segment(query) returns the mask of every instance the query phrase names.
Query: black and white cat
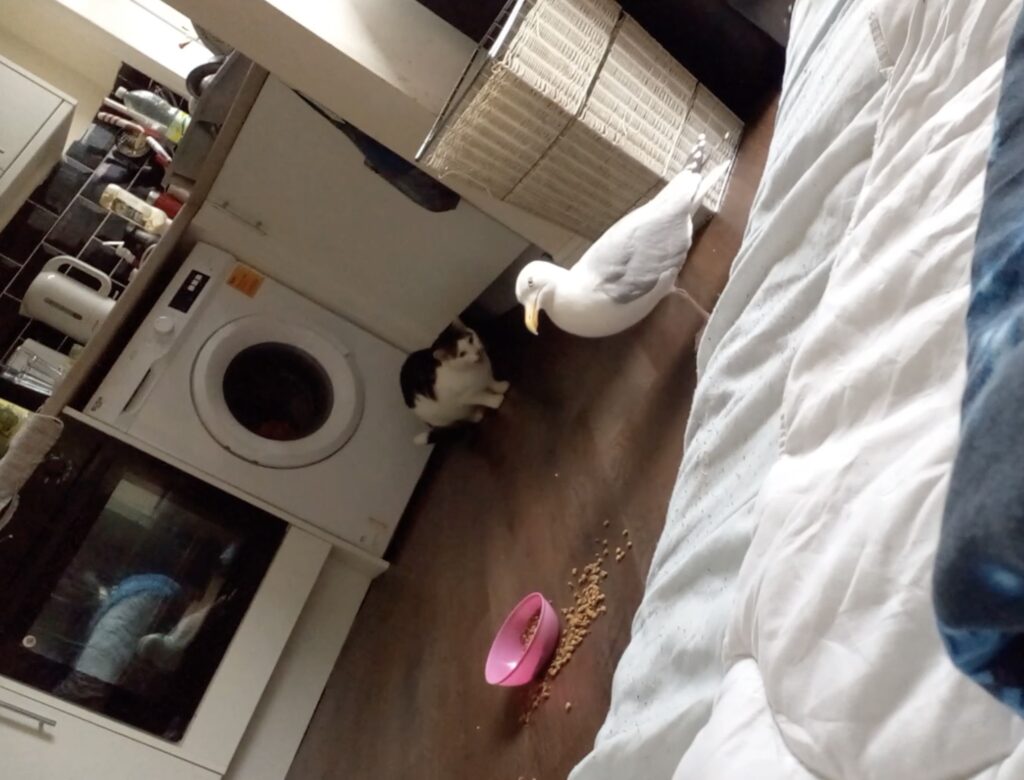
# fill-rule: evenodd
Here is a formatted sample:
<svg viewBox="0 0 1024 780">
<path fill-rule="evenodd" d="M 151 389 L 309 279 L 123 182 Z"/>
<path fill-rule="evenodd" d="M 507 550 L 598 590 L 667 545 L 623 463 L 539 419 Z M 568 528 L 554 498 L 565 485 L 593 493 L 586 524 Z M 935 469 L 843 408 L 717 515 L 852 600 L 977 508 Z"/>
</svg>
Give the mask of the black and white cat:
<svg viewBox="0 0 1024 780">
<path fill-rule="evenodd" d="M 420 350 L 409 355 L 402 367 L 400 375 L 402 392 L 406 405 L 432 429 L 415 437 L 416 444 L 426 444 L 436 441 L 438 431 L 455 428 L 480 421 L 484 414 L 484 408 L 499 409 L 510 386 L 508 382 L 495 380 L 485 347 L 476 332 L 457 320 L 439 336 L 430 349 Z"/>
</svg>

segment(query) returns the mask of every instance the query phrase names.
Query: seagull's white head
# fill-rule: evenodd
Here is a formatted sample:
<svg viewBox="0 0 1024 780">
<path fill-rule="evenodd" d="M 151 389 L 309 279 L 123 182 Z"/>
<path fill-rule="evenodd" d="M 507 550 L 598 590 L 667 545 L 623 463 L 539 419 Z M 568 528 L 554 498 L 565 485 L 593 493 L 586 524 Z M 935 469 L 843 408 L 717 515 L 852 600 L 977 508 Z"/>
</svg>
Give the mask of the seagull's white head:
<svg viewBox="0 0 1024 780">
<path fill-rule="evenodd" d="M 553 287 L 559 277 L 565 273 L 565 269 L 547 260 L 535 260 L 526 265 L 519 274 L 516 284 L 516 296 L 519 302 L 524 306 L 525 312 L 524 318 L 527 329 L 534 335 L 538 334 L 540 312 L 550 299 Z"/>
</svg>

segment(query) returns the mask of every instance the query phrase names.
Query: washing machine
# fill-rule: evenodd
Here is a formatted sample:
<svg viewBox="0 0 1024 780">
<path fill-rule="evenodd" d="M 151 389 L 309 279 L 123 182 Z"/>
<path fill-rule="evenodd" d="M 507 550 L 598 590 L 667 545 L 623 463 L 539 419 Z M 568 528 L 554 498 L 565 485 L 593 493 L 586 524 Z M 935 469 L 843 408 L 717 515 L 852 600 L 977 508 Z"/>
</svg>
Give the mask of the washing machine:
<svg viewBox="0 0 1024 780">
<path fill-rule="evenodd" d="M 378 557 L 384 552 L 425 464 L 429 451 L 412 443 L 419 427 L 403 403 L 398 379 L 404 353 L 210 245 L 197 244 L 85 408 L 85 414 L 122 435 L 293 523 L 315 528 Z"/>
</svg>

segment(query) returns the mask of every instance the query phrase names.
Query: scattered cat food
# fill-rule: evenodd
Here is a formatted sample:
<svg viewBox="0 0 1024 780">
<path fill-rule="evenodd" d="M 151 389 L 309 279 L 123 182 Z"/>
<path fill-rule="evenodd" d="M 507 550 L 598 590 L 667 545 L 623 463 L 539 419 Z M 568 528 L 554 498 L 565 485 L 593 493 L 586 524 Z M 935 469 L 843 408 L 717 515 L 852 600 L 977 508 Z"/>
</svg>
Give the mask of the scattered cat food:
<svg viewBox="0 0 1024 780">
<path fill-rule="evenodd" d="M 520 720 L 523 725 L 528 725 L 532 715 L 538 708 L 542 702 L 550 697 L 551 689 L 550 683 L 545 678 L 537 687 L 531 695 L 526 710 L 521 717 Z"/>
<path fill-rule="evenodd" d="M 610 522 L 609 520 L 606 520 L 601 524 L 605 527 L 609 527 L 610 526 Z"/>
<path fill-rule="evenodd" d="M 552 659 L 542 680 L 533 691 L 521 719 L 524 725 L 529 723 L 532 716 L 542 702 L 550 698 L 552 681 L 569 662 L 574 654 L 590 631 L 591 624 L 608 610 L 600 583 L 609 574 L 602 567 L 603 559 L 608 553 L 607 548 L 603 554 L 597 553 L 594 561 L 579 569 L 578 587 L 573 589 L 573 604 L 560 610 L 563 617 L 563 629 Z"/>
<path fill-rule="evenodd" d="M 578 574 L 578 569 L 574 567 L 571 571 L 571 573 L 574 577 L 575 576 Z"/>
<path fill-rule="evenodd" d="M 570 702 L 566 702 L 564 708 L 567 713 L 571 711 L 572 707 L 572 703 Z"/>
<path fill-rule="evenodd" d="M 531 618 L 521 636 L 521 642 L 524 647 L 530 643 L 536 634 L 540 618 L 540 614 L 539 612 Z"/>
<path fill-rule="evenodd" d="M 622 532 L 622 536 L 627 537 L 629 536 L 629 531 L 628 529 L 624 529 Z"/>
<path fill-rule="evenodd" d="M 627 541 L 627 549 L 631 549 L 633 545 L 632 541 Z"/>
</svg>

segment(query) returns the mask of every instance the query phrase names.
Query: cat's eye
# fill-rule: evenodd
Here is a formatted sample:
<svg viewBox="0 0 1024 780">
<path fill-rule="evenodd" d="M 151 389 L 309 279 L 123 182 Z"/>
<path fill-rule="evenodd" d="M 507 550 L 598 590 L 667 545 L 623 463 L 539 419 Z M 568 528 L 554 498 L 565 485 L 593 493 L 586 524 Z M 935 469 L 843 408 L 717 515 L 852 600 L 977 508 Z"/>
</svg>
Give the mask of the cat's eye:
<svg viewBox="0 0 1024 780">
<path fill-rule="evenodd" d="M 459 352 L 459 357 L 465 357 L 467 353 L 465 350 Z"/>
</svg>

